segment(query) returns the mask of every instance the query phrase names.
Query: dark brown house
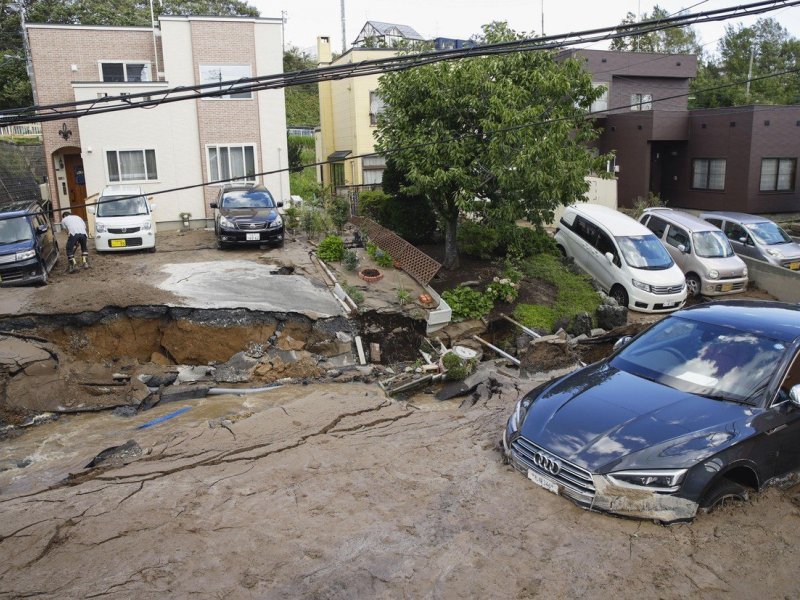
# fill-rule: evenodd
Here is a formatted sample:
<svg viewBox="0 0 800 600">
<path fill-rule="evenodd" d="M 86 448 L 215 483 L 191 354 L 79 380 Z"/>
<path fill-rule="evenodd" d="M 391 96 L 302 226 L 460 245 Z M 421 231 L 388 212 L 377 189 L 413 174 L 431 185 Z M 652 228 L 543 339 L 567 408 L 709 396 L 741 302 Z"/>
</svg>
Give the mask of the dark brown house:
<svg viewBox="0 0 800 600">
<path fill-rule="evenodd" d="M 687 110 L 689 83 L 696 73 L 697 64 L 695 56 L 584 50 L 569 52 L 584 59 L 595 83 L 608 88 L 607 94 L 592 106 L 592 111 L 604 111 L 596 120 L 602 132 L 597 144 L 599 151 L 615 153 L 618 182 L 618 205 L 632 207 L 637 198 L 657 194 L 671 206 L 703 210 L 727 210 L 757 213 L 800 212 L 800 194 L 797 188 L 797 160 L 800 153 L 800 106 L 757 106 L 696 110 Z"/>
</svg>

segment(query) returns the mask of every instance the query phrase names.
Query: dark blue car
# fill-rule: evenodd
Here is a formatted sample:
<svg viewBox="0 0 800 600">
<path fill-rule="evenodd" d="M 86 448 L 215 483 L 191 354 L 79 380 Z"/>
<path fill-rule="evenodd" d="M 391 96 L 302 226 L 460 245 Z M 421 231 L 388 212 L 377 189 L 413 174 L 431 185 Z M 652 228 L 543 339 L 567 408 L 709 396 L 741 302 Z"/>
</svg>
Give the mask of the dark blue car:
<svg viewBox="0 0 800 600">
<path fill-rule="evenodd" d="M 502 437 L 508 461 L 536 484 L 552 492 L 566 496 L 585 508 L 668 523 L 692 519 L 699 510 L 709 510 L 731 498 L 745 499 L 748 492 L 782 480 L 800 468 L 800 307 L 791 304 L 740 301 L 703 304 L 685 309 L 657 323 L 614 352 L 610 357 L 535 389 L 519 401 Z"/>
<path fill-rule="evenodd" d="M 0 286 L 18 285 L 32 283 L 46 284 L 50 272 L 58 260 L 59 250 L 49 219 L 38 203 L 22 201 L 9 203 L 0 207 Z"/>
</svg>

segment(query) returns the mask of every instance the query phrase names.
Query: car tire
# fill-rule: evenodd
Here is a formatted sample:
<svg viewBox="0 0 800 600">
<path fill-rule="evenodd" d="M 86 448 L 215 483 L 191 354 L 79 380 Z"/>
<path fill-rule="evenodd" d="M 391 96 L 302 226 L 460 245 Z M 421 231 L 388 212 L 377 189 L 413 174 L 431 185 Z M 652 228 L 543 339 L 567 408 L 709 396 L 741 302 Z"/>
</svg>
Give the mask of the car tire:
<svg viewBox="0 0 800 600">
<path fill-rule="evenodd" d="M 560 244 L 558 244 L 557 247 L 558 251 L 559 251 L 561 256 L 566 258 L 567 257 L 567 253 L 564 247 Z"/>
<path fill-rule="evenodd" d="M 615 284 L 610 291 L 609 296 L 613 298 L 619 305 L 627 308 L 629 303 L 629 299 L 628 294 L 624 287 L 619 284 Z"/>
<path fill-rule="evenodd" d="M 696 297 L 700 295 L 701 288 L 701 284 L 700 280 L 698 276 L 694 274 L 690 274 L 686 276 L 686 283 L 688 295 L 692 297 Z"/>
<path fill-rule="evenodd" d="M 221 250 L 225 250 L 228 246 L 218 238 L 216 241 L 216 245 L 217 249 Z"/>
<path fill-rule="evenodd" d="M 155 253 L 156 251 L 156 246 L 154 246 L 146 250 L 150 253 Z"/>
<path fill-rule="evenodd" d="M 39 282 L 41 286 L 45 286 L 48 284 L 49 278 L 47 270 L 45 265 L 43 263 L 42 268 L 42 274 Z"/>
<path fill-rule="evenodd" d="M 706 513 L 712 512 L 718 508 L 732 501 L 743 502 L 748 499 L 748 488 L 728 479 L 722 478 L 715 483 L 704 495 L 701 500 L 699 506 L 702 511 Z"/>
</svg>

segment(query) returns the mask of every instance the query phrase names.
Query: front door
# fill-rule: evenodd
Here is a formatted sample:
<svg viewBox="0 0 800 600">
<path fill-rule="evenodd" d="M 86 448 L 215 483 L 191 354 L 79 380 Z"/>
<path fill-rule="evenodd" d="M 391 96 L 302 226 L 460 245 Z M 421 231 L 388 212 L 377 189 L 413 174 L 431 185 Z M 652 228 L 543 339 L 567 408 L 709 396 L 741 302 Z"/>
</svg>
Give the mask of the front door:
<svg viewBox="0 0 800 600">
<path fill-rule="evenodd" d="M 64 155 L 65 172 L 66 170 L 68 192 L 70 204 L 70 211 L 79 216 L 86 221 L 87 217 L 86 209 L 84 205 L 87 196 L 82 158 L 79 154 Z"/>
</svg>

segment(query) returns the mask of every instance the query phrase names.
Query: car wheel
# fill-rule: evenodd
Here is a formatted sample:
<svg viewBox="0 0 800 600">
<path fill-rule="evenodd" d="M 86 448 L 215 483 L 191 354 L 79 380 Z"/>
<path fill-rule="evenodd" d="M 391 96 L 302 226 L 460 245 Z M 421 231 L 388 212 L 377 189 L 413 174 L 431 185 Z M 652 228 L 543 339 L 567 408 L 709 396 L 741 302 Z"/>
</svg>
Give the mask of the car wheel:
<svg viewBox="0 0 800 600">
<path fill-rule="evenodd" d="M 227 247 L 227 245 L 218 238 L 217 237 L 216 243 L 217 249 L 222 250 L 226 249 Z"/>
<path fill-rule="evenodd" d="M 42 274 L 40 280 L 40 285 L 45 286 L 48 284 L 49 278 L 47 270 L 45 266 L 46 265 L 42 265 Z"/>
<path fill-rule="evenodd" d="M 699 505 L 701 510 L 706 513 L 712 512 L 718 508 L 734 502 L 742 502 L 748 500 L 748 489 L 745 487 L 733 481 L 723 478 L 711 487 L 702 498 Z"/>
<path fill-rule="evenodd" d="M 629 298 L 627 292 L 623 286 L 617 284 L 612 287 L 609 295 L 621 306 L 628 308 Z"/>
<path fill-rule="evenodd" d="M 686 276 L 686 282 L 687 290 L 690 296 L 695 297 L 700 295 L 701 288 L 701 284 L 700 280 L 698 276 L 694 274 L 690 274 Z"/>
<path fill-rule="evenodd" d="M 562 245 L 559 244 L 558 243 L 557 248 L 560 253 L 562 257 L 567 257 L 567 254 L 565 249 Z"/>
<path fill-rule="evenodd" d="M 156 246 L 154 246 L 146 250 L 150 253 L 155 253 L 156 251 Z"/>
</svg>

